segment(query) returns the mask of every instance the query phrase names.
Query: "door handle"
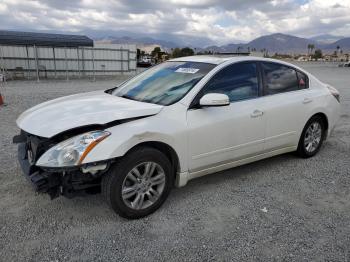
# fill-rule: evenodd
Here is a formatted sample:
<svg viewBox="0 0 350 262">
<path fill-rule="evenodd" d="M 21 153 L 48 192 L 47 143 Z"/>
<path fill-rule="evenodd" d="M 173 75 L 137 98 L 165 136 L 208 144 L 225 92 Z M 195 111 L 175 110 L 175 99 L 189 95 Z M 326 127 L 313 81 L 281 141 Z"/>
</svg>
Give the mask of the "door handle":
<svg viewBox="0 0 350 262">
<path fill-rule="evenodd" d="M 263 111 L 259 110 L 254 110 L 254 111 L 251 115 L 252 118 L 259 117 L 263 115 Z"/>
<path fill-rule="evenodd" d="M 304 104 L 306 104 L 312 102 L 312 99 L 306 98 L 304 98 L 303 103 Z"/>
</svg>

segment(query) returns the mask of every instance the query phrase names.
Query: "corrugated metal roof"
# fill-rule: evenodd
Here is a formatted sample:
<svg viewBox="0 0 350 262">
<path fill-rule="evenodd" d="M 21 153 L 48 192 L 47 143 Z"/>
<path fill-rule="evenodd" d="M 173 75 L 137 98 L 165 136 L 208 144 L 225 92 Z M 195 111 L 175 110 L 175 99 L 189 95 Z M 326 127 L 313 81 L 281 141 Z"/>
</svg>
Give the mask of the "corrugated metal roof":
<svg viewBox="0 0 350 262">
<path fill-rule="evenodd" d="M 8 31 L 0 30 L 0 44 L 7 45 L 26 45 L 49 46 L 58 46 L 62 47 L 65 46 L 69 47 L 88 46 L 93 46 L 93 40 L 83 35 L 74 35 L 54 34 L 42 33 L 26 32 Z"/>
</svg>

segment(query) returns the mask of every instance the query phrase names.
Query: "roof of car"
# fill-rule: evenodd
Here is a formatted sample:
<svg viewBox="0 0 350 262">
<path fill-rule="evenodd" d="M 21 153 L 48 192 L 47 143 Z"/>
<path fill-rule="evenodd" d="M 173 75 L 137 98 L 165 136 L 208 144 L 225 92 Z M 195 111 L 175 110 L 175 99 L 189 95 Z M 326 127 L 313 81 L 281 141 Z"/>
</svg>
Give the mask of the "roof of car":
<svg viewBox="0 0 350 262">
<path fill-rule="evenodd" d="M 219 65 L 220 64 L 227 61 L 237 62 L 248 61 L 262 61 L 278 63 L 282 64 L 296 68 L 301 71 L 305 72 L 306 71 L 294 64 L 289 63 L 285 61 L 268 58 L 249 56 L 230 56 L 210 55 L 196 55 L 198 56 L 194 56 L 182 57 L 169 60 L 167 61 L 196 62 L 207 63 Z"/>
<path fill-rule="evenodd" d="M 230 61 L 234 62 L 247 61 L 255 60 L 266 61 L 277 61 L 275 60 L 260 57 L 248 56 L 241 56 L 214 55 L 197 55 L 195 56 L 190 56 L 177 58 L 169 60 L 170 61 L 176 61 L 195 62 L 199 62 L 206 63 L 217 64 L 217 65 L 230 60 Z"/>
</svg>

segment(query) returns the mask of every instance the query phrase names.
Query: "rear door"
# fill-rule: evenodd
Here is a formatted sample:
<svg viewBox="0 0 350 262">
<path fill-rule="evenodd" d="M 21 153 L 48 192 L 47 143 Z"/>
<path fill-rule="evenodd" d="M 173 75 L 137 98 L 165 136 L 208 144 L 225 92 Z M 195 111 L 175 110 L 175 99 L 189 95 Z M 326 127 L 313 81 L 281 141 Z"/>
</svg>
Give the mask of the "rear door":
<svg viewBox="0 0 350 262">
<path fill-rule="evenodd" d="M 246 62 L 229 65 L 213 76 L 200 92 L 195 99 L 187 114 L 187 119 L 189 134 L 188 148 L 189 154 L 189 168 L 191 172 L 224 164 L 260 153 L 263 149 L 263 145 L 265 129 L 265 122 L 264 115 L 262 111 L 262 101 L 259 97 L 259 86 L 261 85 L 257 66 L 256 62 Z M 209 93 L 222 93 L 228 95 L 231 103 L 227 106 L 213 107 L 205 107 L 201 108 L 197 106 L 201 97 Z"/>
<path fill-rule="evenodd" d="M 265 151 L 271 151 L 283 148 L 297 145 L 301 131 L 305 123 L 305 117 L 309 107 L 312 105 L 312 100 L 309 95 L 308 82 L 307 76 L 303 73 L 291 67 L 279 63 L 261 62 L 261 66 L 264 85 L 264 110 L 266 114 L 266 126 Z"/>
</svg>

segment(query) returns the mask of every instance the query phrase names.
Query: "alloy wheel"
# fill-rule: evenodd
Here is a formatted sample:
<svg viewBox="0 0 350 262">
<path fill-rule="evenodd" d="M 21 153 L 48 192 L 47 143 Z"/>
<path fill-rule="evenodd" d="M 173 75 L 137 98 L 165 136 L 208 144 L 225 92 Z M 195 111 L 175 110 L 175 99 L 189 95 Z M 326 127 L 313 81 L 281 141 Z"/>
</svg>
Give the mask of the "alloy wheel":
<svg viewBox="0 0 350 262">
<path fill-rule="evenodd" d="M 319 122 L 314 122 L 312 123 L 311 123 L 307 130 L 305 134 L 304 141 L 304 146 L 307 152 L 311 153 L 315 151 L 318 147 L 321 141 L 322 137 L 322 128 Z"/>
<path fill-rule="evenodd" d="M 145 209 L 153 205 L 160 197 L 163 191 L 165 186 L 166 178 L 165 173 L 162 167 L 158 164 L 154 162 L 146 162 L 139 164 L 132 169 L 126 176 L 123 182 L 122 187 L 122 197 L 123 201 L 129 208 L 137 210 Z"/>
</svg>

